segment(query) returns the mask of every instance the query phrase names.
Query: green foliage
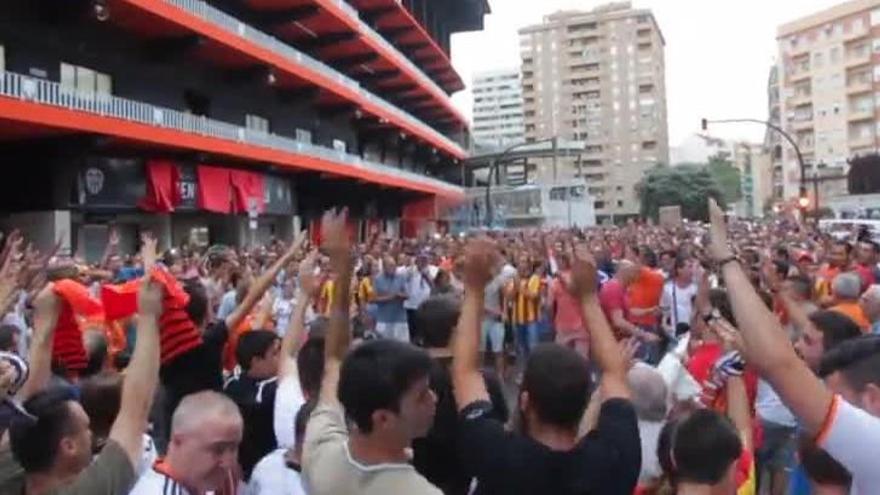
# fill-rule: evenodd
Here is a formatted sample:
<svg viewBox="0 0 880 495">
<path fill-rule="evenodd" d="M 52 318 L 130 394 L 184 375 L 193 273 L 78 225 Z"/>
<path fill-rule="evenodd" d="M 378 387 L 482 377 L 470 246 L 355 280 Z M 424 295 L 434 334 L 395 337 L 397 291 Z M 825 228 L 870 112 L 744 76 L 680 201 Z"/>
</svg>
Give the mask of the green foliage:
<svg viewBox="0 0 880 495">
<path fill-rule="evenodd" d="M 657 221 L 660 207 L 680 205 L 682 217 L 693 220 L 708 221 L 707 197 L 714 197 L 724 209 L 726 203 L 724 195 L 715 178 L 711 175 L 706 167 L 690 164 L 685 164 L 674 167 L 658 166 L 650 170 L 639 184 L 637 189 L 641 202 L 641 213 L 643 217 L 649 217 Z"/>
<path fill-rule="evenodd" d="M 734 203 L 740 200 L 742 196 L 741 175 L 740 170 L 733 166 L 725 157 L 715 156 L 710 159 L 706 168 L 715 180 L 720 188 L 727 203 Z"/>
</svg>

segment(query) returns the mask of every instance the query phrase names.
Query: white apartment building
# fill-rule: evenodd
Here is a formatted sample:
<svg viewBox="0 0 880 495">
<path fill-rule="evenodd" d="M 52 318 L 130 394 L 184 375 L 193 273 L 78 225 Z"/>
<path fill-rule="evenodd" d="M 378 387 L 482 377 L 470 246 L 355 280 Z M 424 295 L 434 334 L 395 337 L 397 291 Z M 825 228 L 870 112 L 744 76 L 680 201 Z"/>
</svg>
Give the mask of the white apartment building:
<svg viewBox="0 0 880 495">
<path fill-rule="evenodd" d="M 519 67 L 476 73 L 473 82 L 473 124 L 472 133 L 475 143 L 481 146 L 501 148 L 524 141 L 523 101 Z"/>
</svg>

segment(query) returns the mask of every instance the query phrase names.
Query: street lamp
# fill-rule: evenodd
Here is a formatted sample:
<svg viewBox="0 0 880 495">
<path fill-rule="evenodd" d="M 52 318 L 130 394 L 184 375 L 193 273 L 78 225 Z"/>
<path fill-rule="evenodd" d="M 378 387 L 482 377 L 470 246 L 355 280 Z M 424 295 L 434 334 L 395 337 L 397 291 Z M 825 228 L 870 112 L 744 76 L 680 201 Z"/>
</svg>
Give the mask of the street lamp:
<svg viewBox="0 0 880 495">
<path fill-rule="evenodd" d="M 807 195 L 806 182 L 806 166 L 800 148 L 794 139 L 785 131 L 780 127 L 770 122 L 756 119 L 738 119 L 708 120 L 704 118 L 701 121 L 701 127 L 703 131 L 708 131 L 708 124 L 741 123 L 756 123 L 761 124 L 777 132 L 787 140 L 795 150 L 800 170 L 799 205 L 809 205 L 809 199 Z"/>
<path fill-rule="evenodd" d="M 491 228 L 493 215 L 490 197 L 493 173 L 497 174 L 497 168 L 510 153 L 521 147 L 528 146 L 550 142 L 554 143 L 554 150 L 556 149 L 557 137 L 553 137 L 530 142 L 523 142 L 512 145 L 507 148 L 497 157 L 491 160 L 487 178 L 485 194 L 486 218 L 486 227 Z M 554 152 L 554 160 L 557 159 Z"/>
</svg>

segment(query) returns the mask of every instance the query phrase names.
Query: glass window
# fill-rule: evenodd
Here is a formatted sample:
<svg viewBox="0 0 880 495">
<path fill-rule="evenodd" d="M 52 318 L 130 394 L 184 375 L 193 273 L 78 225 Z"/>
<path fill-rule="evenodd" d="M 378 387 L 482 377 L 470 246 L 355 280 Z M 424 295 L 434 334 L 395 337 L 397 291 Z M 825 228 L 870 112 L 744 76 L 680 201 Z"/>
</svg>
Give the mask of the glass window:
<svg viewBox="0 0 880 495">
<path fill-rule="evenodd" d="M 5 49 L 3 45 L 0 45 L 0 71 L 5 71 Z"/>
<path fill-rule="evenodd" d="M 875 9 L 871 12 L 870 17 L 870 22 L 872 26 L 875 26 L 880 25 L 880 9 Z"/>
<path fill-rule="evenodd" d="M 92 94 L 95 92 L 96 82 L 96 76 L 93 70 L 82 67 L 76 67 L 76 90 L 81 93 Z"/>
<path fill-rule="evenodd" d="M 74 66 L 69 64 L 61 63 L 60 80 L 62 88 L 73 90 L 76 88 L 76 70 Z"/>
<path fill-rule="evenodd" d="M 248 114 L 246 117 L 246 129 L 267 133 L 269 132 L 269 123 L 268 119 L 256 115 Z"/>
<path fill-rule="evenodd" d="M 840 59 L 840 47 L 832 47 L 830 50 L 830 63 L 833 64 L 839 63 Z"/>
<path fill-rule="evenodd" d="M 100 73 L 96 73 L 96 94 L 104 96 L 108 96 L 112 94 L 112 80 L 110 76 L 106 74 Z"/>
</svg>

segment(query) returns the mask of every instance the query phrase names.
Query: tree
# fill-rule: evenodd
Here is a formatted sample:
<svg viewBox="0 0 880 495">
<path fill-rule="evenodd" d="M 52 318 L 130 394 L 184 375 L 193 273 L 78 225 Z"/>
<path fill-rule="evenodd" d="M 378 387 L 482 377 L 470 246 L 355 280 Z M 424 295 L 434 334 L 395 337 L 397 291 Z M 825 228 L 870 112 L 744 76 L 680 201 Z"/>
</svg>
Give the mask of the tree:
<svg viewBox="0 0 880 495">
<path fill-rule="evenodd" d="M 734 203 L 740 200 L 742 196 L 741 175 L 740 170 L 732 165 L 732 164 L 725 156 L 717 155 L 710 158 L 706 168 L 719 186 L 727 203 Z"/>
<path fill-rule="evenodd" d="M 726 204 L 724 194 L 713 177 L 705 167 L 694 165 L 681 165 L 674 167 L 668 167 L 660 165 L 651 169 L 637 187 L 638 192 L 641 202 L 641 213 L 643 217 L 649 217 L 657 221 L 659 216 L 659 207 L 681 205 L 682 217 L 686 219 L 708 221 L 707 198 L 712 197 L 716 199 L 722 207 Z"/>
</svg>

